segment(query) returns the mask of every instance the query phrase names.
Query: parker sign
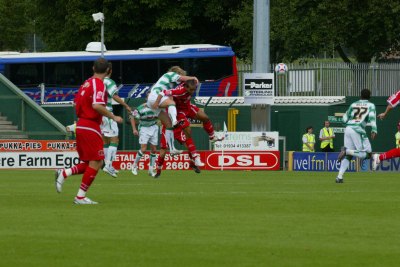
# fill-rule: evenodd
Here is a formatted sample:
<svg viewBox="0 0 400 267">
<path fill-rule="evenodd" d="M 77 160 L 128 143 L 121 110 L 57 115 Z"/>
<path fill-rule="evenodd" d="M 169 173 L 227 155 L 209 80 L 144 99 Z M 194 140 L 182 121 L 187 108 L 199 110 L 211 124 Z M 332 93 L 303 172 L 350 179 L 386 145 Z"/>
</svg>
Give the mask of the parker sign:
<svg viewBox="0 0 400 267">
<path fill-rule="evenodd" d="M 274 73 L 244 73 L 243 80 L 244 95 L 244 99 L 246 104 L 266 104 L 270 105 L 274 104 Z"/>
</svg>

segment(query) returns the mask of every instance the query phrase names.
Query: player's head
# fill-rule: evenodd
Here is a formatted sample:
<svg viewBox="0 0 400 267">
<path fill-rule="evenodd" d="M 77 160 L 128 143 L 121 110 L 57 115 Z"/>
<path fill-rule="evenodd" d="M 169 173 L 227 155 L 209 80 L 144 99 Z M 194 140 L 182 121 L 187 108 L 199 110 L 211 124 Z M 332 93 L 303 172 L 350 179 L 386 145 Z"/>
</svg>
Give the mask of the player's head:
<svg viewBox="0 0 400 267">
<path fill-rule="evenodd" d="M 399 129 L 400 132 L 400 120 L 397 124 L 397 128 Z"/>
<path fill-rule="evenodd" d="M 325 121 L 324 123 L 324 127 L 328 127 L 327 128 L 330 126 L 330 122 L 329 121 Z"/>
<path fill-rule="evenodd" d="M 94 73 L 99 74 L 106 74 L 108 70 L 109 66 L 108 64 L 109 62 L 104 58 L 98 58 L 95 62 L 94 60 L 93 69 Z"/>
<path fill-rule="evenodd" d="M 312 133 L 313 129 L 313 127 L 312 126 L 308 126 L 306 129 L 306 133 Z"/>
<path fill-rule="evenodd" d="M 367 100 L 371 99 L 370 98 L 371 93 L 369 89 L 362 89 L 361 92 L 361 99 Z"/>
<path fill-rule="evenodd" d="M 183 76 L 181 75 L 186 76 L 186 71 L 185 71 L 181 68 L 178 66 L 173 66 L 167 71 L 172 72 L 178 73 L 176 74 Z"/>
<path fill-rule="evenodd" d="M 197 87 L 196 80 L 192 79 L 188 79 L 190 80 L 185 81 L 184 86 L 190 94 L 193 94 L 196 90 L 196 85 Z"/>
</svg>

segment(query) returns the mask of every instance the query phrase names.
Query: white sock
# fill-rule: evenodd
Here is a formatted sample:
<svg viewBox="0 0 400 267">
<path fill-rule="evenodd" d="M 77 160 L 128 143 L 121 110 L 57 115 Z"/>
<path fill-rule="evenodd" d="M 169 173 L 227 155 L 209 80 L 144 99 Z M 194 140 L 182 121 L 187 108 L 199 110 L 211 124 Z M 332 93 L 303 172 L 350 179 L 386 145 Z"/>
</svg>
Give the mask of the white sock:
<svg viewBox="0 0 400 267">
<path fill-rule="evenodd" d="M 67 177 L 72 175 L 72 168 L 67 168 L 69 169 L 65 169 L 65 173 Z"/>
<path fill-rule="evenodd" d="M 366 157 L 367 153 L 363 151 L 353 150 L 347 149 L 346 151 L 346 155 L 354 156 L 360 158 L 360 159 L 364 159 Z"/>
<path fill-rule="evenodd" d="M 108 166 L 112 166 L 112 162 L 114 161 L 117 151 L 117 146 L 110 145 L 108 149 L 107 159 L 106 159 L 108 163 Z"/>
<path fill-rule="evenodd" d="M 79 189 L 78 192 L 77 197 L 82 198 L 86 196 L 86 191 L 85 191 L 81 189 Z"/>
<path fill-rule="evenodd" d="M 152 170 L 155 162 L 156 156 L 156 154 L 151 153 L 150 156 L 150 161 L 149 165 L 150 167 L 149 171 Z"/>
<path fill-rule="evenodd" d="M 174 135 L 173 130 L 170 130 L 166 129 L 165 134 L 166 140 L 170 150 L 176 150 L 174 144 Z"/>
<path fill-rule="evenodd" d="M 339 168 L 338 178 L 342 179 L 343 175 L 349 166 L 350 162 L 347 158 L 345 158 L 341 161 L 340 170 Z"/>
<path fill-rule="evenodd" d="M 104 150 L 105 161 L 106 161 L 108 153 L 108 146 L 103 148 Z"/>
<path fill-rule="evenodd" d="M 136 157 L 134 161 L 134 167 L 137 167 L 139 162 L 143 155 L 143 153 L 139 150 Z"/>
<path fill-rule="evenodd" d="M 176 120 L 177 114 L 177 110 L 175 105 L 171 105 L 169 106 L 168 107 L 168 114 L 170 118 L 172 123 L 174 123 L 177 119 Z"/>
</svg>

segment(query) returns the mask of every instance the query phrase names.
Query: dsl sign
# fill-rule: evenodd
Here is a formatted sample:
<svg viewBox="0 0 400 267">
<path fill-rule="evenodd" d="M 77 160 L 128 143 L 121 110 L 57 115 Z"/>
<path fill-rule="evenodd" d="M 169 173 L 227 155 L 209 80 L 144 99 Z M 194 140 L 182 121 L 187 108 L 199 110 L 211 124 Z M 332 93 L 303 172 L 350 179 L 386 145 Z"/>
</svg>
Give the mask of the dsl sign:
<svg viewBox="0 0 400 267">
<path fill-rule="evenodd" d="M 223 166 L 224 169 L 239 170 L 279 170 L 280 165 L 279 158 L 279 151 L 270 151 L 266 152 L 256 151 L 247 152 L 243 151 L 241 152 L 227 152 L 223 154 L 223 156 L 221 152 L 214 152 L 207 155 L 206 160 L 207 164 L 210 169 L 219 169 Z"/>
</svg>

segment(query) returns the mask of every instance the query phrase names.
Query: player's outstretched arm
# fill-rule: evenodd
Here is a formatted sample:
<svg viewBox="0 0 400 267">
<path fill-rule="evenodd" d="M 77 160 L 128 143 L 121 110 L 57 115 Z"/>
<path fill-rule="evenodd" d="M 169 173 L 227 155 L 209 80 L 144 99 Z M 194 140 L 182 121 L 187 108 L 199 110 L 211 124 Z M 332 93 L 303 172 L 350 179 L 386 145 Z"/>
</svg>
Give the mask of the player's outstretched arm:
<svg viewBox="0 0 400 267">
<path fill-rule="evenodd" d="M 377 117 L 378 118 L 382 120 L 386 117 L 389 112 L 393 109 L 393 108 L 394 107 L 389 104 L 386 108 L 385 112 L 383 113 L 378 114 Z"/>
<path fill-rule="evenodd" d="M 186 76 L 182 75 L 184 76 L 180 76 L 179 80 L 180 82 L 184 82 L 188 80 L 194 79 L 196 82 L 197 85 L 199 83 L 199 79 L 198 81 L 197 77 L 193 76 Z"/>
<path fill-rule="evenodd" d="M 129 113 L 133 112 L 132 111 L 129 105 L 125 103 L 125 101 L 117 95 L 115 94 L 113 97 L 114 100 L 125 108 L 128 112 Z"/>
</svg>

